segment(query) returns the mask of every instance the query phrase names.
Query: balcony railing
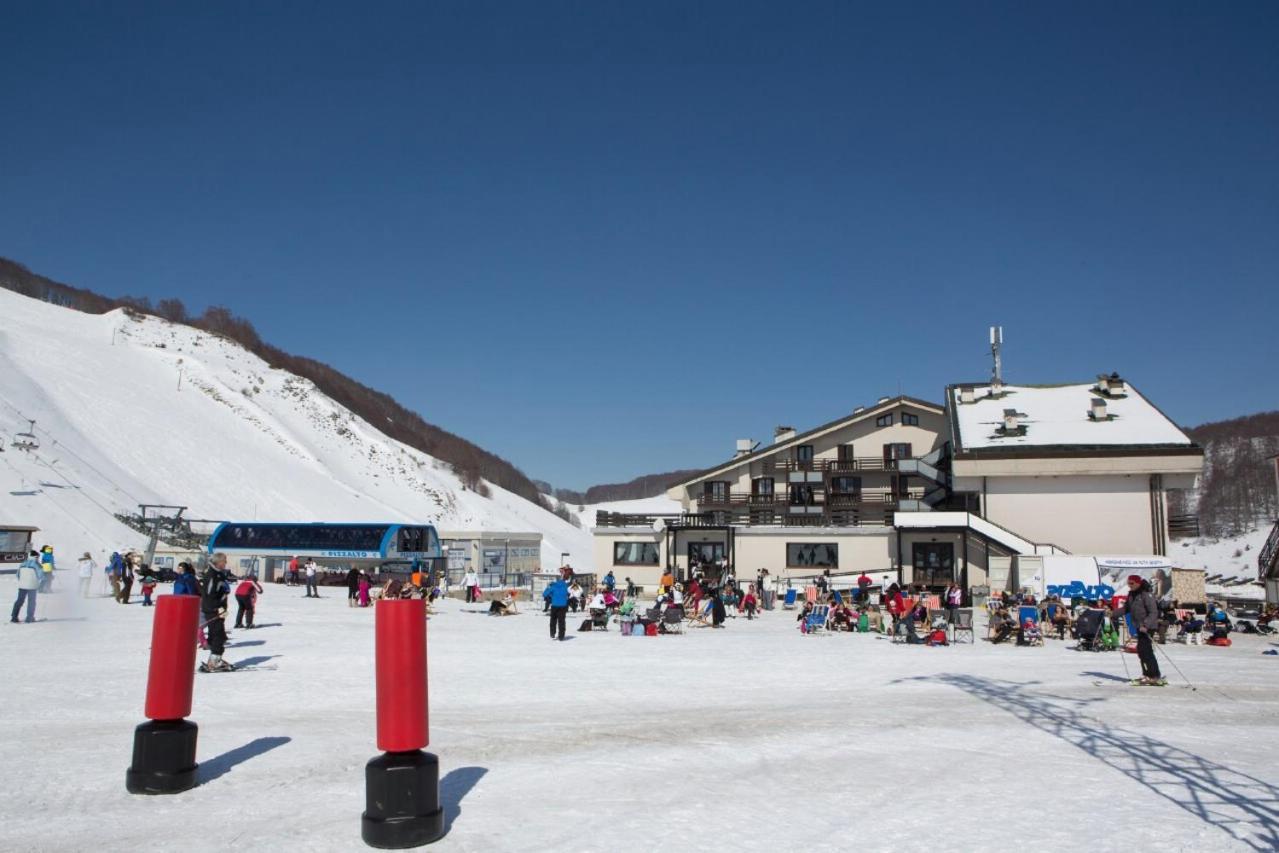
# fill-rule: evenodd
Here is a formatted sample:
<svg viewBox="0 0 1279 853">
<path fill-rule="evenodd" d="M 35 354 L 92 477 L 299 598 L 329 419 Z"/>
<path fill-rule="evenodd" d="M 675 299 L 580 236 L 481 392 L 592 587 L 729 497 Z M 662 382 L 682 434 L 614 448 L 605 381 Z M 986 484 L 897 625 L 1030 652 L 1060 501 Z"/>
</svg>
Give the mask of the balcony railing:
<svg viewBox="0 0 1279 853">
<path fill-rule="evenodd" d="M 785 473 L 794 471 L 836 473 L 872 471 L 895 471 L 897 467 L 897 459 L 886 460 L 881 457 L 860 457 L 845 459 L 818 459 L 806 461 L 800 461 L 792 459 L 777 459 L 766 463 L 766 467 L 773 472 Z"/>
<path fill-rule="evenodd" d="M 926 490 L 922 486 L 896 491 L 889 488 L 865 489 L 856 493 L 832 493 L 818 492 L 809 500 L 792 500 L 789 493 L 776 493 L 769 495 L 734 493 L 718 496 L 703 495 L 698 502 L 699 509 L 704 511 L 719 510 L 745 510 L 755 508 L 770 508 L 783 510 L 789 507 L 818 506 L 843 509 L 854 508 L 868 504 L 875 505 L 893 504 L 902 499 L 922 499 Z"/>
</svg>

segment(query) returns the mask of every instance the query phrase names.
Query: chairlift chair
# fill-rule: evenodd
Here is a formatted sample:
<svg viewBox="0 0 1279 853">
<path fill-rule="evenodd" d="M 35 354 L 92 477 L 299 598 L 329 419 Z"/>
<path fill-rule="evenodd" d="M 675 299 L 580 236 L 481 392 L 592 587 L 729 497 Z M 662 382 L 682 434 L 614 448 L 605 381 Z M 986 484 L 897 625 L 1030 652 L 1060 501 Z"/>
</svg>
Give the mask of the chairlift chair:
<svg viewBox="0 0 1279 853">
<path fill-rule="evenodd" d="M 16 433 L 11 441 L 11 445 L 18 449 L 26 451 L 33 451 L 39 449 L 40 445 L 39 440 L 34 433 L 34 420 L 29 421 L 29 431 Z"/>
</svg>

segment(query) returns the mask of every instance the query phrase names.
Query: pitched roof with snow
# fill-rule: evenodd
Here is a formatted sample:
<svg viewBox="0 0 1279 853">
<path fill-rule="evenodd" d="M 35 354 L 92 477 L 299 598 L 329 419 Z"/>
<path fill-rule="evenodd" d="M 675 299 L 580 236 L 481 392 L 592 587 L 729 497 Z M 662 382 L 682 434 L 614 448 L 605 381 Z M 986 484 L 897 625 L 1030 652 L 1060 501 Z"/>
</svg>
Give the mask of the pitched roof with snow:
<svg viewBox="0 0 1279 853">
<path fill-rule="evenodd" d="M 789 449 L 824 433 L 864 420 L 874 417 L 903 405 L 913 406 L 937 414 L 944 414 L 944 408 L 933 403 L 905 395 L 885 399 L 873 406 L 866 407 L 845 416 L 751 452 L 715 465 L 667 486 L 669 490 L 695 483 L 712 475 Z"/>
<path fill-rule="evenodd" d="M 955 452 L 983 454 L 1012 450 L 1031 452 L 1038 450 L 1086 451 L 1159 450 L 1192 452 L 1198 446 L 1172 421 L 1128 383 L 1122 386 L 1122 393 L 1102 392 L 1096 383 L 1056 385 L 1004 385 L 1000 394 L 994 395 L 989 385 L 964 384 L 948 386 L 947 395 Z M 1010 409 L 1018 428 L 1006 430 L 1005 415 Z M 972 390 L 974 402 L 961 402 L 964 389 Z M 1104 415 L 1094 411 L 1094 401 L 1105 402 Z"/>
</svg>

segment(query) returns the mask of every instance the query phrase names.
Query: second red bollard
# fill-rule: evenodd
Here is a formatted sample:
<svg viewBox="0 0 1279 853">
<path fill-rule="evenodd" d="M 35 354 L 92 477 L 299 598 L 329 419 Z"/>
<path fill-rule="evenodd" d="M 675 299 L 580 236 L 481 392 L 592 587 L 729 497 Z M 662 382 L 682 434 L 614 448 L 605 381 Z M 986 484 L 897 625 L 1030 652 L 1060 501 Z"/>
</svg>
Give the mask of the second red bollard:
<svg viewBox="0 0 1279 853">
<path fill-rule="evenodd" d="M 383 754 L 369 761 L 365 768 L 366 809 L 362 817 L 362 839 L 370 846 L 386 849 L 403 849 L 431 843 L 443 835 L 443 811 L 439 802 L 439 774 L 437 757 L 422 750 L 428 743 L 427 678 L 425 601 L 420 599 L 389 599 L 377 601 L 375 613 L 376 651 L 377 743 Z"/>
<path fill-rule="evenodd" d="M 199 624 L 199 597 L 185 595 L 164 595 L 157 598 L 154 613 L 145 712 L 150 721 L 135 727 L 132 763 L 126 774 L 126 789 L 133 794 L 170 794 L 188 790 L 196 785 L 196 751 L 198 728 L 194 722 L 184 719 L 191 712 L 196 653 L 195 635 Z"/>
</svg>

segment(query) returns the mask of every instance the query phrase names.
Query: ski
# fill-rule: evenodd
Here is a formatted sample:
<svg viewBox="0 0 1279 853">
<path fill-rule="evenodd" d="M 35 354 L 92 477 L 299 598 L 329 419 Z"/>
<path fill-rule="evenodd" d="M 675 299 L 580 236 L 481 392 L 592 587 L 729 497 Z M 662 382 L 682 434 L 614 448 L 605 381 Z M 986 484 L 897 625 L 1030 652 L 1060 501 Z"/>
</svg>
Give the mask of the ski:
<svg viewBox="0 0 1279 853">
<path fill-rule="evenodd" d="M 210 670 L 202 663 L 198 668 L 198 672 L 209 674 L 256 671 L 274 671 L 278 669 L 278 666 L 274 664 L 266 664 L 242 666 L 232 665 L 232 669 L 216 670 Z"/>
</svg>

